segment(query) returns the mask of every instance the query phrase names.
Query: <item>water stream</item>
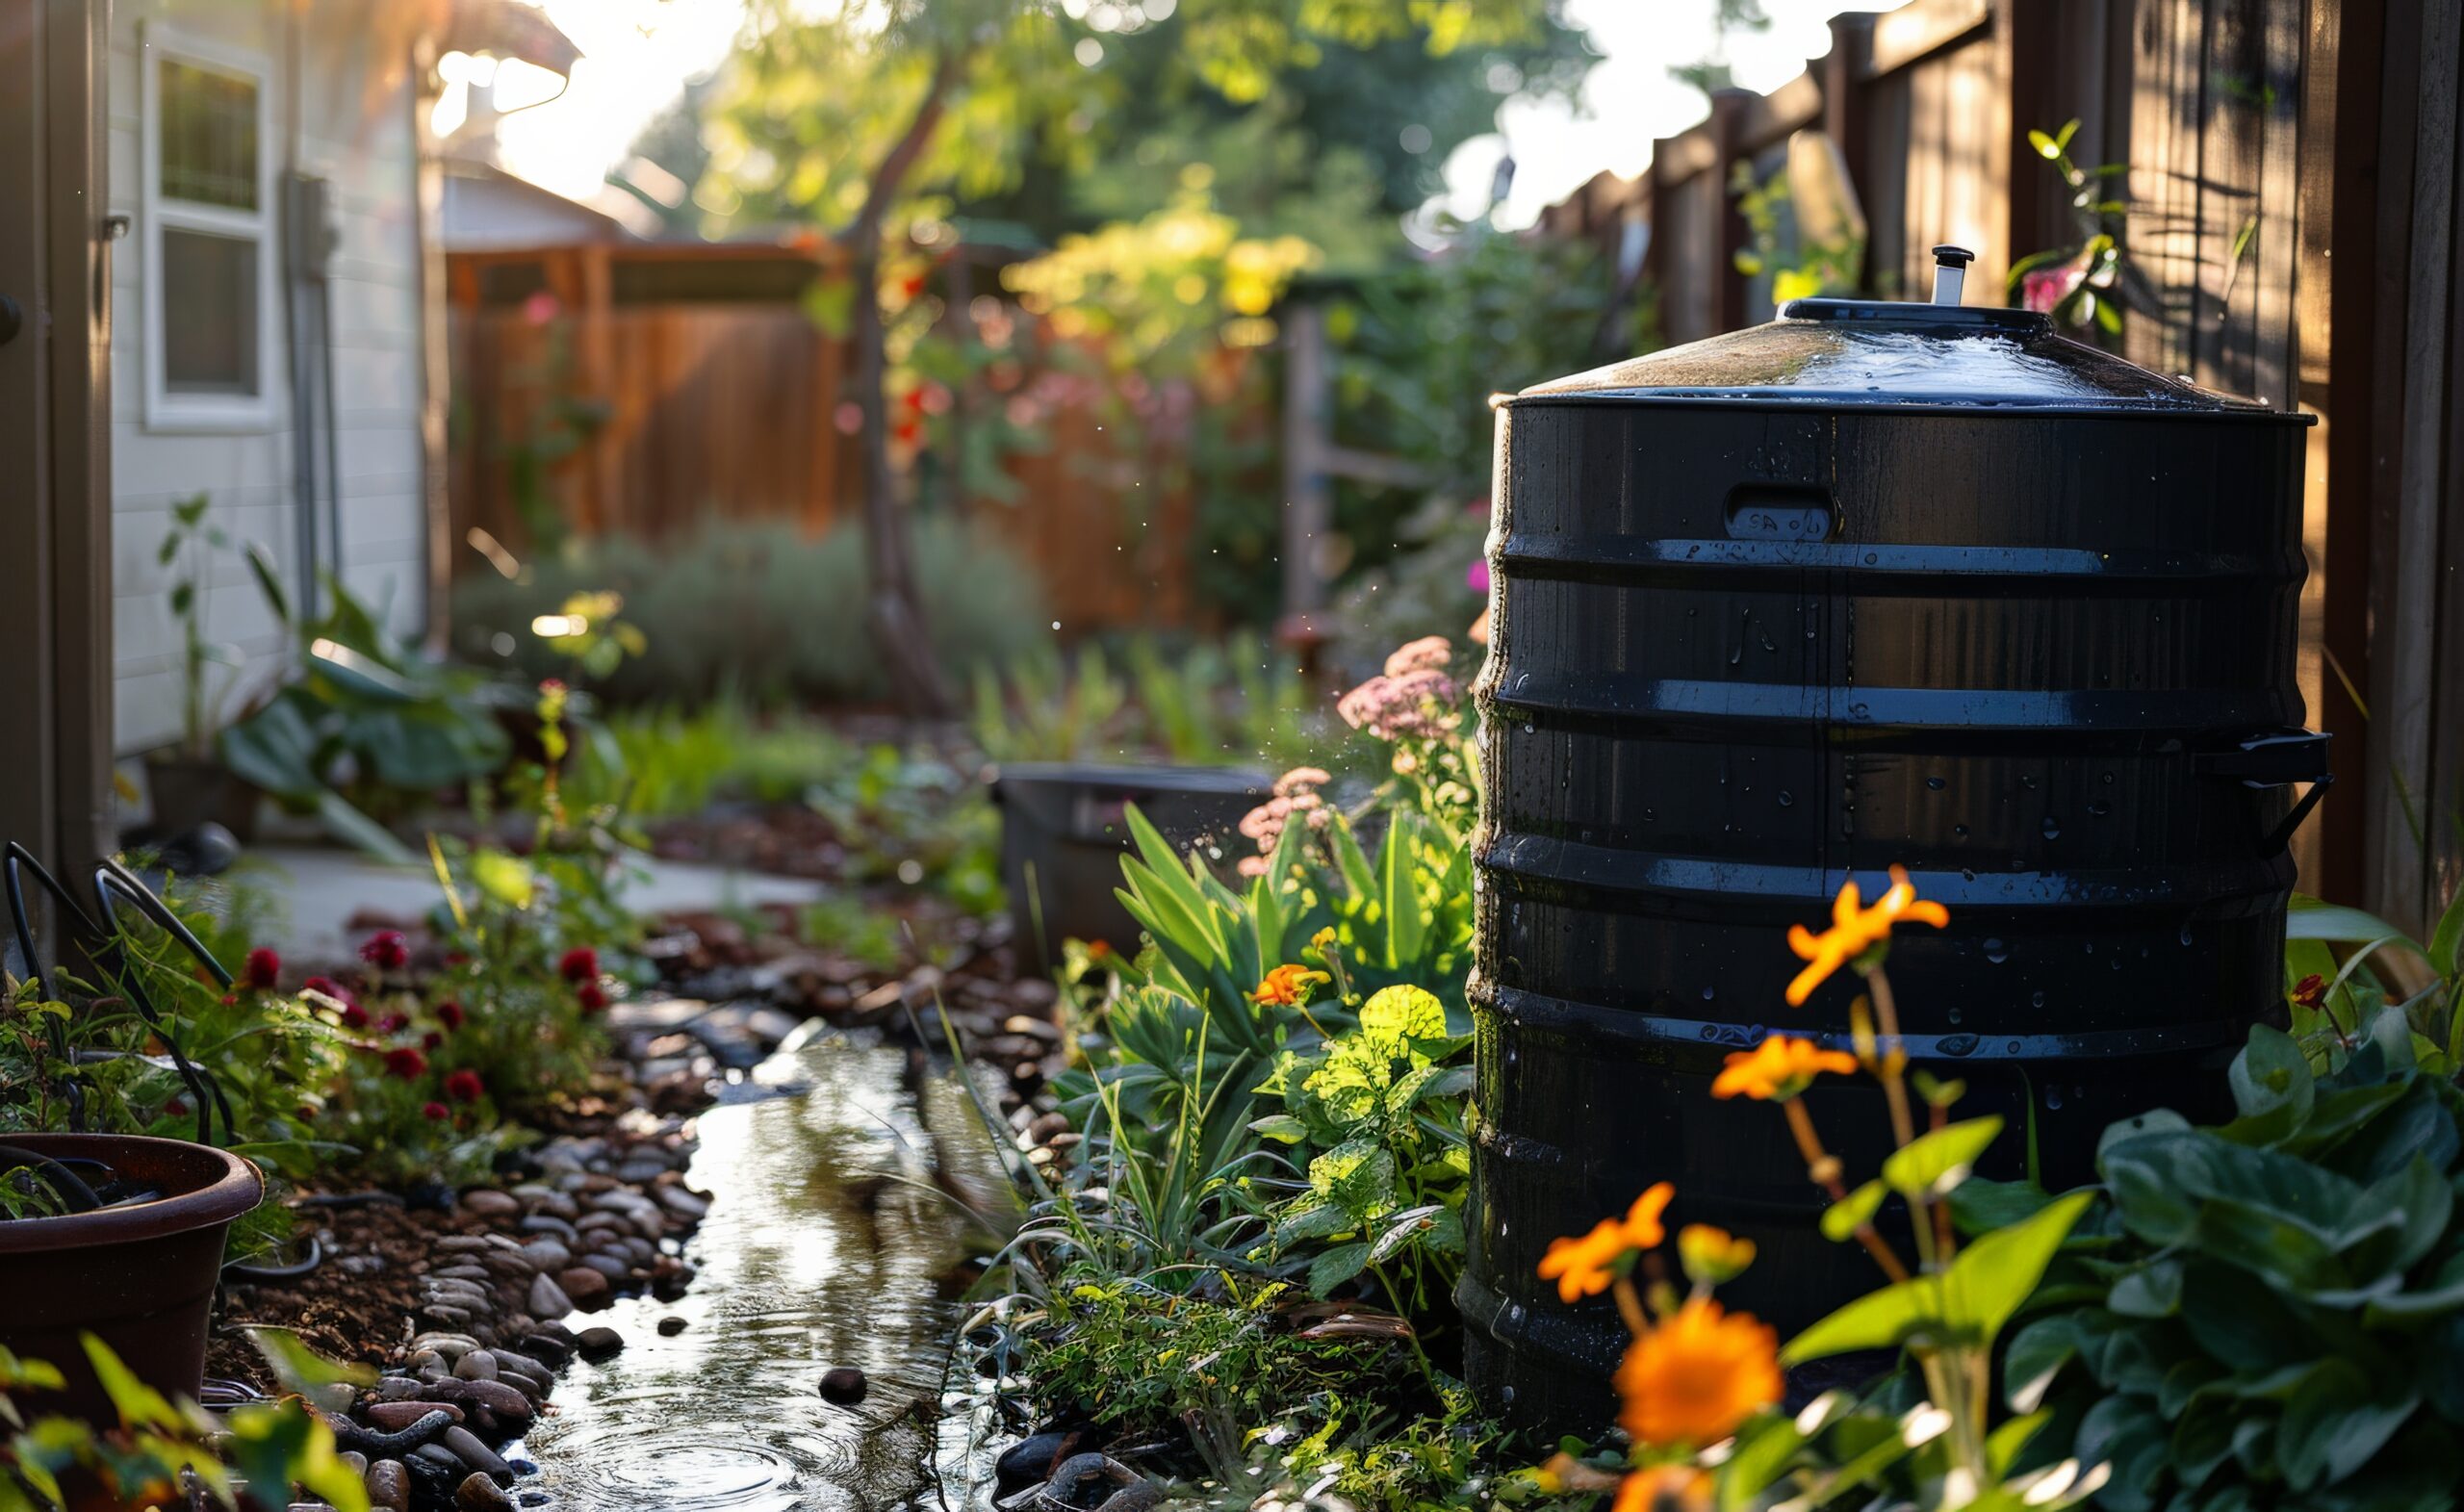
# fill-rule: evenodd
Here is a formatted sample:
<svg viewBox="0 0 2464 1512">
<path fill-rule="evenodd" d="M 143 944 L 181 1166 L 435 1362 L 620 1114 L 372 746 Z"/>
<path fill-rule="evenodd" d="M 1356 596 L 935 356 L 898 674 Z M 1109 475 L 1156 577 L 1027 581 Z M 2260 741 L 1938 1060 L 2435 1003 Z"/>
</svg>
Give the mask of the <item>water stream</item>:
<svg viewBox="0 0 2464 1512">
<path fill-rule="evenodd" d="M 962 1380 L 945 1380 L 949 1338 L 962 1313 L 941 1280 L 969 1251 L 956 1205 L 930 1186 L 936 1157 L 968 1187 L 995 1188 L 996 1157 L 963 1089 L 945 1071 L 911 1077 L 903 1049 L 826 1037 L 784 1048 L 700 1119 L 700 1148 L 688 1177 L 715 1200 L 685 1254 L 700 1269 L 687 1296 L 674 1303 L 632 1297 L 573 1324 L 604 1323 L 625 1335 L 626 1350 L 603 1364 L 576 1363 L 526 1447 L 543 1471 L 537 1482 L 562 1508 L 607 1512 L 787 1512 L 791 1509 L 962 1509 L 988 1504 L 989 1423 Z M 821 1373 L 840 1365 L 863 1370 L 870 1388 L 860 1405 L 834 1406 L 818 1394 Z M 658 1323 L 681 1318 L 683 1331 L 663 1338 Z"/>
</svg>

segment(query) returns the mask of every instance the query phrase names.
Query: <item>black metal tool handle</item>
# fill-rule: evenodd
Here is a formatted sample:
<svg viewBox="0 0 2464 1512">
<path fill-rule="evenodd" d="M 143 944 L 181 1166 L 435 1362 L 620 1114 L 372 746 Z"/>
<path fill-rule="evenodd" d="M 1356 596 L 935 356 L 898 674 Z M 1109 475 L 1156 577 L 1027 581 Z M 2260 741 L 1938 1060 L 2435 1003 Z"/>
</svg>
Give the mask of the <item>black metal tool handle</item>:
<svg viewBox="0 0 2464 1512">
<path fill-rule="evenodd" d="M 2326 760 L 2331 734 L 2327 732 L 2288 729 L 2253 735 L 2228 750 L 2201 753 L 2194 757 L 2194 770 L 2203 776 L 2239 781 L 2246 789 L 2265 790 L 2306 782 L 2310 784 L 2263 842 L 2263 851 L 2272 854 L 2288 846 L 2294 833 L 2323 798 L 2334 781 Z"/>
</svg>

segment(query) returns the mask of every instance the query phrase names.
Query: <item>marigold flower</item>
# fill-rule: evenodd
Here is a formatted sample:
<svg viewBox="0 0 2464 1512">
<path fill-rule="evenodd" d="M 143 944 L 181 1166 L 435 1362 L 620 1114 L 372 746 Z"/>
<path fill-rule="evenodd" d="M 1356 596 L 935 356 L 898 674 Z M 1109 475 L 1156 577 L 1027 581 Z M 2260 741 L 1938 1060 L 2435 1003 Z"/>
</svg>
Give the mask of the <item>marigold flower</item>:
<svg viewBox="0 0 2464 1512">
<path fill-rule="evenodd" d="M 457 1001 L 448 1000 L 436 1005 L 434 1012 L 439 1022 L 449 1031 L 461 1029 L 466 1020 L 465 1010 Z"/>
<path fill-rule="evenodd" d="M 593 1015 L 605 1010 L 608 1000 L 604 991 L 595 980 L 580 984 L 577 990 L 577 1001 L 584 1015 Z"/>
<path fill-rule="evenodd" d="M 1727 1315 L 1716 1300 L 1696 1296 L 1666 1317 L 1629 1347 L 1614 1379 L 1623 1403 L 1618 1421 L 1636 1444 L 1653 1447 L 1681 1444 L 1705 1447 L 1729 1437 L 1757 1411 L 1780 1399 L 1784 1384 L 1777 1359 L 1776 1331 L 1747 1314 Z"/>
<path fill-rule="evenodd" d="M 558 972 L 566 981 L 578 983 L 594 978 L 599 974 L 599 965 L 595 951 L 591 947 L 578 946 L 566 951 L 559 961 Z"/>
<path fill-rule="evenodd" d="M 384 1059 L 387 1072 L 404 1080 L 414 1080 L 427 1071 L 426 1058 L 418 1050 L 406 1046 L 388 1051 Z"/>
<path fill-rule="evenodd" d="M 1845 1052 L 1822 1050 L 1810 1039 L 1772 1035 L 1753 1051 L 1730 1053 L 1712 1085 L 1711 1093 L 1716 1099 L 1743 1096 L 1757 1100 L 1786 1101 L 1802 1093 L 1819 1073 L 1849 1075 L 1859 1067 L 1855 1057 Z"/>
<path fill-rule="evenodd" d="M 1673 1184 L 1661 1181 L 1641 1192 L 1624 1217 L 1604 1219 L 1582 1237 L 1561 1237 L 1552 1241 L 1536 1271 L 1542 1279 L 1555 1279 L 1561 1299 L 1569 1303 L 1606 1291 L 1616 1278 L 1617 1269 L 1630 1251 L 1654 1248 L 1666 1239 L 1660 1217 L 1674 1197 Z"/>
<path fill-rule="evenodd" d="M 400 931 L 388 929 L 372 934 L 360 946 L 359 954 L 362 960 L 380 970 L 398 970 L 407 963 L 408 954 L 405 936 Z"/>
<path fill-rule="evenodd" d="M 1313 985 L 1331 980 L 1328 974 L 1296 964 L 1281 964 L 1270 969 L 1255 990 L 1247 995 L 1249 1000 L 1264 1006 L 1280 1007 L 1299 1006 L 1307 1003 Z"/>
<path fill-rule="evenodd" d="M 275 987 L 281 968 L 280 956 L 269 947 L 257 947 L 247 954 L 242 976 L 244 985 L 253 989 L 268 990 Z"/>
<path fill-rule="evenodd" d="M 1621 1480 L 1611 1512 L 1707 1512 L 1713 1505 L 1711 1478 L 1699 1470 L 1684 1465 L 1662 1465 L 1630 1472 Z"/>
<path fill-rule="evenodd" d="M 1839 968 L 1886 941 L 1893 925 L 1902 922 L 1925 923 L 1939 928 L 1948 925 L 1948 912 L 1938 902 L 1919 901 L 1903 866 L 1890 866 L 1891 887 L 1870 907 L 1861 907 L 1860 887 L 1853 879 L 1843 884 L 1835 902 L 1833 927 L 1817 935 L 1801 925 L 1791 926 L 1788 937 L 1789 948 L 1801 959 L 1810 962 L 1787 987 L 1784 998 L 1790 1006 L 1802 1006 L 1813 989 Z"/>
<path fill-rule="evenodd" d="M 444 1089 L 449 1098 L 464 1103 L 474 1103 L 479 1100 L 485 1089 L 482 1080 L 475 1070 L 464 1068 L 449 1073 L 444 1080 Z"/>
</svg>

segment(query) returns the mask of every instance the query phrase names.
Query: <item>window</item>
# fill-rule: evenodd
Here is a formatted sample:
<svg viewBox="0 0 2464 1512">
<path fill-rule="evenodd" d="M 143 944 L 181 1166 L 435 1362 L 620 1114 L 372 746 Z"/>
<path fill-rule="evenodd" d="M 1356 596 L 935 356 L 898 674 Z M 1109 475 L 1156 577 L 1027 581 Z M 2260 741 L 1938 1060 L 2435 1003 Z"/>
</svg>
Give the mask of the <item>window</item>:
<svg viewBox="0 0 2464 1512">
<path fill-rule="evenodd" d="M 148 28 L 143 52 L 142 221 L 145 246 L 144 306 L 146 424 L 169 430 L 270 428 L 273 421 L 272 366 L 275 260 L 266 61 L 256 56 L 216 47 L 158 26 Z"/>
</svg>

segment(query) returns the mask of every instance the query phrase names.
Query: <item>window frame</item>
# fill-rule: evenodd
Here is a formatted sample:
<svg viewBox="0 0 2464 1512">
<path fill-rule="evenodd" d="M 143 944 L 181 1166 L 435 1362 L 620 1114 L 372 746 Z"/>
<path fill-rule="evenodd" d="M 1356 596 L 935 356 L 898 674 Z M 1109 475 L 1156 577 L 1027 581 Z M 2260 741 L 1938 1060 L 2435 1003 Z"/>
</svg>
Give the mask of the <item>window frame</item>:
<svg viewBox="0 0 2464 1512">
<path fill-rule="evenodd" d="M 141 233 L 143 237 L 142 330 L 145 428 L 165 432 L 268 432 L 276 428 L 279 346 L 277 266 L 283 257 L 274 200 L 274 135 L 271 61 L 263 54 L 208 40 L 159 22 L 147 22 L 141 34 L 139 61 L 141 77 Z M 165 234 L 170 229 L 249 240 L 257 247 L 256 394 L 248 396 L 183 393 L 170 390 L 167 379 Z M 244 80 L 255 89 L 257 146 L 257 210 L 246 212 L 167 197 L 162 192 L 162 68 L 167 61 Z"/>
</svg>

